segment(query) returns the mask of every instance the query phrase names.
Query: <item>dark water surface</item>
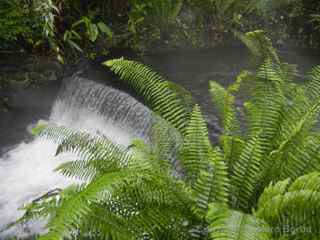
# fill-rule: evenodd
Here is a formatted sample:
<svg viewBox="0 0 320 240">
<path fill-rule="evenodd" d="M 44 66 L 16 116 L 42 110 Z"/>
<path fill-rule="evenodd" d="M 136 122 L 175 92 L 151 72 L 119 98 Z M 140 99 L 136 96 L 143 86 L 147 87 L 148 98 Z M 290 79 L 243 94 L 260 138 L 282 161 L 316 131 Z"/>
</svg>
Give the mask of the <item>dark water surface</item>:
<svg viewBox="0 0 320 240">
<path fill-rule="evenodd" d="M 11 96 L 11 102 L 10 100 L 11 107 L 9 111 L 5 112 L 0 112 L 0 153 L 4 152 L 13 147 L 13 145 L 18 144 L 21 140 L 30 138 L 30 133 L 28 133 L 27 128 L 29 124 L 37 122 L 40 119 L 47 119 L 50 113 L 51 108 L 55 99 L 60 86 L 59 82 L 54 83 L 48 84 L 43 86 L 30 89 L 21 89 L 14 92 Z"/>
<path fill-rule="evenodd" d="M 171 53 L 144 57 L 144 62 L 151 66 L 170 80 L 181 85 L 190 91 L 200 105 L 208 123 L 211 139 L 215 139 L 220 131 L 217 117 L 215 113 L 209 92 L 209 81 L 218 81 L 222 86 L 227 86 L 234 82 L 238 74 L 243 70 L 248 70 L 253 65 L 248 50 L 245 48 L 234 47 L 236 48 L 225 48 L 186 52 L 173 54 Z M 302 74 L 309 70 L 313 66 L 320 63 L 320 54 L 310 50 L 306 51 L 298 50 L 282 50 L 278 53 L 283 60 L 291 64 L 296 64 L 299 70 Z"/>
<path fill-rule="evenodd" d="M 169 80 L 174 82 L 180 84 L 192 93 L 196 100 L 201 106 L 208 121 L 212 136 L 219 133 L 219 127 L 217 123 L 217 118 L 213 109 L 210 96 L 208 90 L 208 84 L 210 80 L 217 81 L 223 85 L 226 86 L 233 82 L 238 73 L 242 70 L 250 67 L 249 55 L 246 48 L 227 48 L 182 52 L 174 52 L 151 55 L 143 57 L 143 62 L 151 66 Z M 39 119 L 47 118 L 59 89 L 61 81 L 60 80 L 29 89 L 21 89 L 13 93 L 11 102 L 12 108 L 9 112 L 0 112 L 0 153 L 5 151 L 13 145 L 18 143 L 29 136 L 26 129 L 29 124 L 35 122 Z M 320 63 L 320 54 L 310 50 L 306 51 L 300 50 L 282 50 L 279 55 L 287 62 L 298 65 L 298 69 L 302 72 L 308 71 L 313 66 Z M 110 80 L 110 76 L 104 68 L 99 66 L 87 66 L 84 75 L 92 80 L 102 82 L 108 79 Z M 20 68 L 19 61 L 21 61 L 20 57 L 14 61 L 9 62 L 5 67 L 13 71 Z M 0 67 L 4 66 L 6 60 L 2 60 Z"/>
</svg>

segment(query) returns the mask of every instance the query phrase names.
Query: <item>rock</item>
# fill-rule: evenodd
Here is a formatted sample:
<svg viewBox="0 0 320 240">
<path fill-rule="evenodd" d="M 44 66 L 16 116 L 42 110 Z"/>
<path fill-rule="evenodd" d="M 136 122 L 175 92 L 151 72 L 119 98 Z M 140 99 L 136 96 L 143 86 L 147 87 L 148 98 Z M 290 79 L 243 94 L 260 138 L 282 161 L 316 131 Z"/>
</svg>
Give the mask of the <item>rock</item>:
<svg viewBox="0 0 320 240">
<path fill-rule="evenodd" d="M 51 72 L 51 74 L 49 76 L 48 81 L 57 81 L 58 79 L 58 78 L 55 72 Z"/>
</svg>

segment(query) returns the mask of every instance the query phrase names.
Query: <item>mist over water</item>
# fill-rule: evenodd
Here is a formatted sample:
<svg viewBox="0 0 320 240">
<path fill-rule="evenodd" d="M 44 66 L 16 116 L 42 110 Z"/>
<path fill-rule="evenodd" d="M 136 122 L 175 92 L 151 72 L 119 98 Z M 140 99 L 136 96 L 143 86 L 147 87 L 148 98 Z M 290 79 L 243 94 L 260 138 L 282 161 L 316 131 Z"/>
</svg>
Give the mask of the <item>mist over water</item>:
<svg viewBox="0 0 320 240">
<path fill-rule="evenodd" d="M 148 136 L 151 130 L 153 118 L 152 113 L 149 109 L 127 94 L 123 92 L 83 78 L 74 77 L 66 80 L 62 87 L 58 97 L 52 109 L 49 122 L 94 134 L 106 136 L 115 142 L 123 145 L 128 146 L 133 138 L 139 137 L 148 141 Z M 55 157 L 56 145 L 51 141 L 37 137 L 29 142 L 22 142 L 4 155 L 0 157 L 0 230 L 4 228 L 23 214 L 23 211 L 17 209 L 27 203 L 53 189 L 62 188 L 72 183 L 74 181 L 64 177 L 53 171 L 57 166 L 67 161 L 76 160 L 72 154 L 65 154 Z M 8 235 L 13 234 L 17 235 L 35 233 L 43 230 L 43 223 L 31 223 L 22 229 L 13 229 L 4 233 L 0 234 L 0 239 Z"/>
</svg>

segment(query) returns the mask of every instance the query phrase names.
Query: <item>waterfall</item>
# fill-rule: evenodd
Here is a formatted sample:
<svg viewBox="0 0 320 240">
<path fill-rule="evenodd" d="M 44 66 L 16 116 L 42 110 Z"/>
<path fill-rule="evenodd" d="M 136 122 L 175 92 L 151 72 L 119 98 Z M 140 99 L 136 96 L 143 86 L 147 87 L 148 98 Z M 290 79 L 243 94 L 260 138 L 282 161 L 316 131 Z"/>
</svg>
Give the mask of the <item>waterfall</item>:
<svg viewBox="0 0 320 240">
<path fill-rule="evenodd" d="M 64 81 L 59 94 L 52 108 L 50 117 L 47 120 L 52 123 L 69 127 L 77 130 L 89 132 L 93 134 L 102 134 L 117 143 L 128 146 L 133 138 L 142 138 L 147 142 L 149 141 L 148 137 L 150 133 L 154 118 L 152 112 L 142 104 L 126 93 L 121 91 L 78 76 L 74 76 Z M 22 215 L 23 211 L 17 209 L 27 203 L 53 189 L 62 188 L 72 183 L 72 180 L 66 178 L 53 171 L 60 164 L 67 161 L 74 160 L 74 156 L 70 154 L 65 154 L 55 157 L 56 146 L 51 142 L 41 138 L 37 137 L 30 141 L 21 143 L 0 157 L 0 230 Z M 13 229 L 0 234 L 0 239 L 11 234 L 23 236 L 25 234 L 37 233 L 43 229 L 43 223 L 36 222 L 29 224 L 21 229 Z"/>
</svg>

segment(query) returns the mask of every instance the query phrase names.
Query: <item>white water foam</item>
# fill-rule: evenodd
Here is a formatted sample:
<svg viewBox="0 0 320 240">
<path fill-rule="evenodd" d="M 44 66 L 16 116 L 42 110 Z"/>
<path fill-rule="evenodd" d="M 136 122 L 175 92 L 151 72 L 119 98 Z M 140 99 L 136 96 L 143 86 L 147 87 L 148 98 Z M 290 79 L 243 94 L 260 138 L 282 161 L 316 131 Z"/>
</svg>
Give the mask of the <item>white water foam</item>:
<svg viewBox="0 0 320 240">
<path fill-rule="evenodd" d="M 61 163 L 76 159 L 70 154 L 65 154 L 55 157 L 56 145 L 47 140 L 38 137 L 27 143 L 23 142 L 0 158 L 0 230 L 22 215 L 23 211 L 16 210 L 21 206 L 44 194 L 53 189 L 62 188 L 73 182 L 53 171 Z M 99 113 L 99 109 L 92 107 L 92 104 L 79 104 L 79 96 L 86 92 L 83 97 L 92 99 L 82 101 L 99 103 L 99 99 L 95 99 L 94 90 L 98 91 L 101 87 L 107 91 L 103 85 L 90 82 L 84 91 L 83 86 L 72 86 L 74 92 L 65 90 L 71 95 L 67 99 L 57 100 L 53 107 L 49 122 L 79 130 L 106 136 L 115 142 L 123 145 L 128 146 L 134 137 L 140 137 L 133 133 L 136 130 L 122 124 L 130 120 L 125 117 L 124 120 L 116 122 L 106 108 L 103 115 Z M 24 234 L 37 233 L 43 229 L 41 224 L 37 223 L 31 223 L 27 226 L 28 232 L 26 233 L 24 229 L 13 229 L 0 234 L 0 239 L 13 234 L 20 237 Z M 149 110 L 131 98 L 132 106 L 139 106 L 140 111 L 144 111 L 149 112 Z M 112 106 L 121 110 L 124 107 L 115 100 Z M 119 114 L 114 108 L 112 114 Z M 126 99 L 131 97 L 125 94 Z M 123 104 L 127 104 L 127 102 L 122 100 Z M 145 122 L 149 119 L 143 119 Z"/>
</svg>

